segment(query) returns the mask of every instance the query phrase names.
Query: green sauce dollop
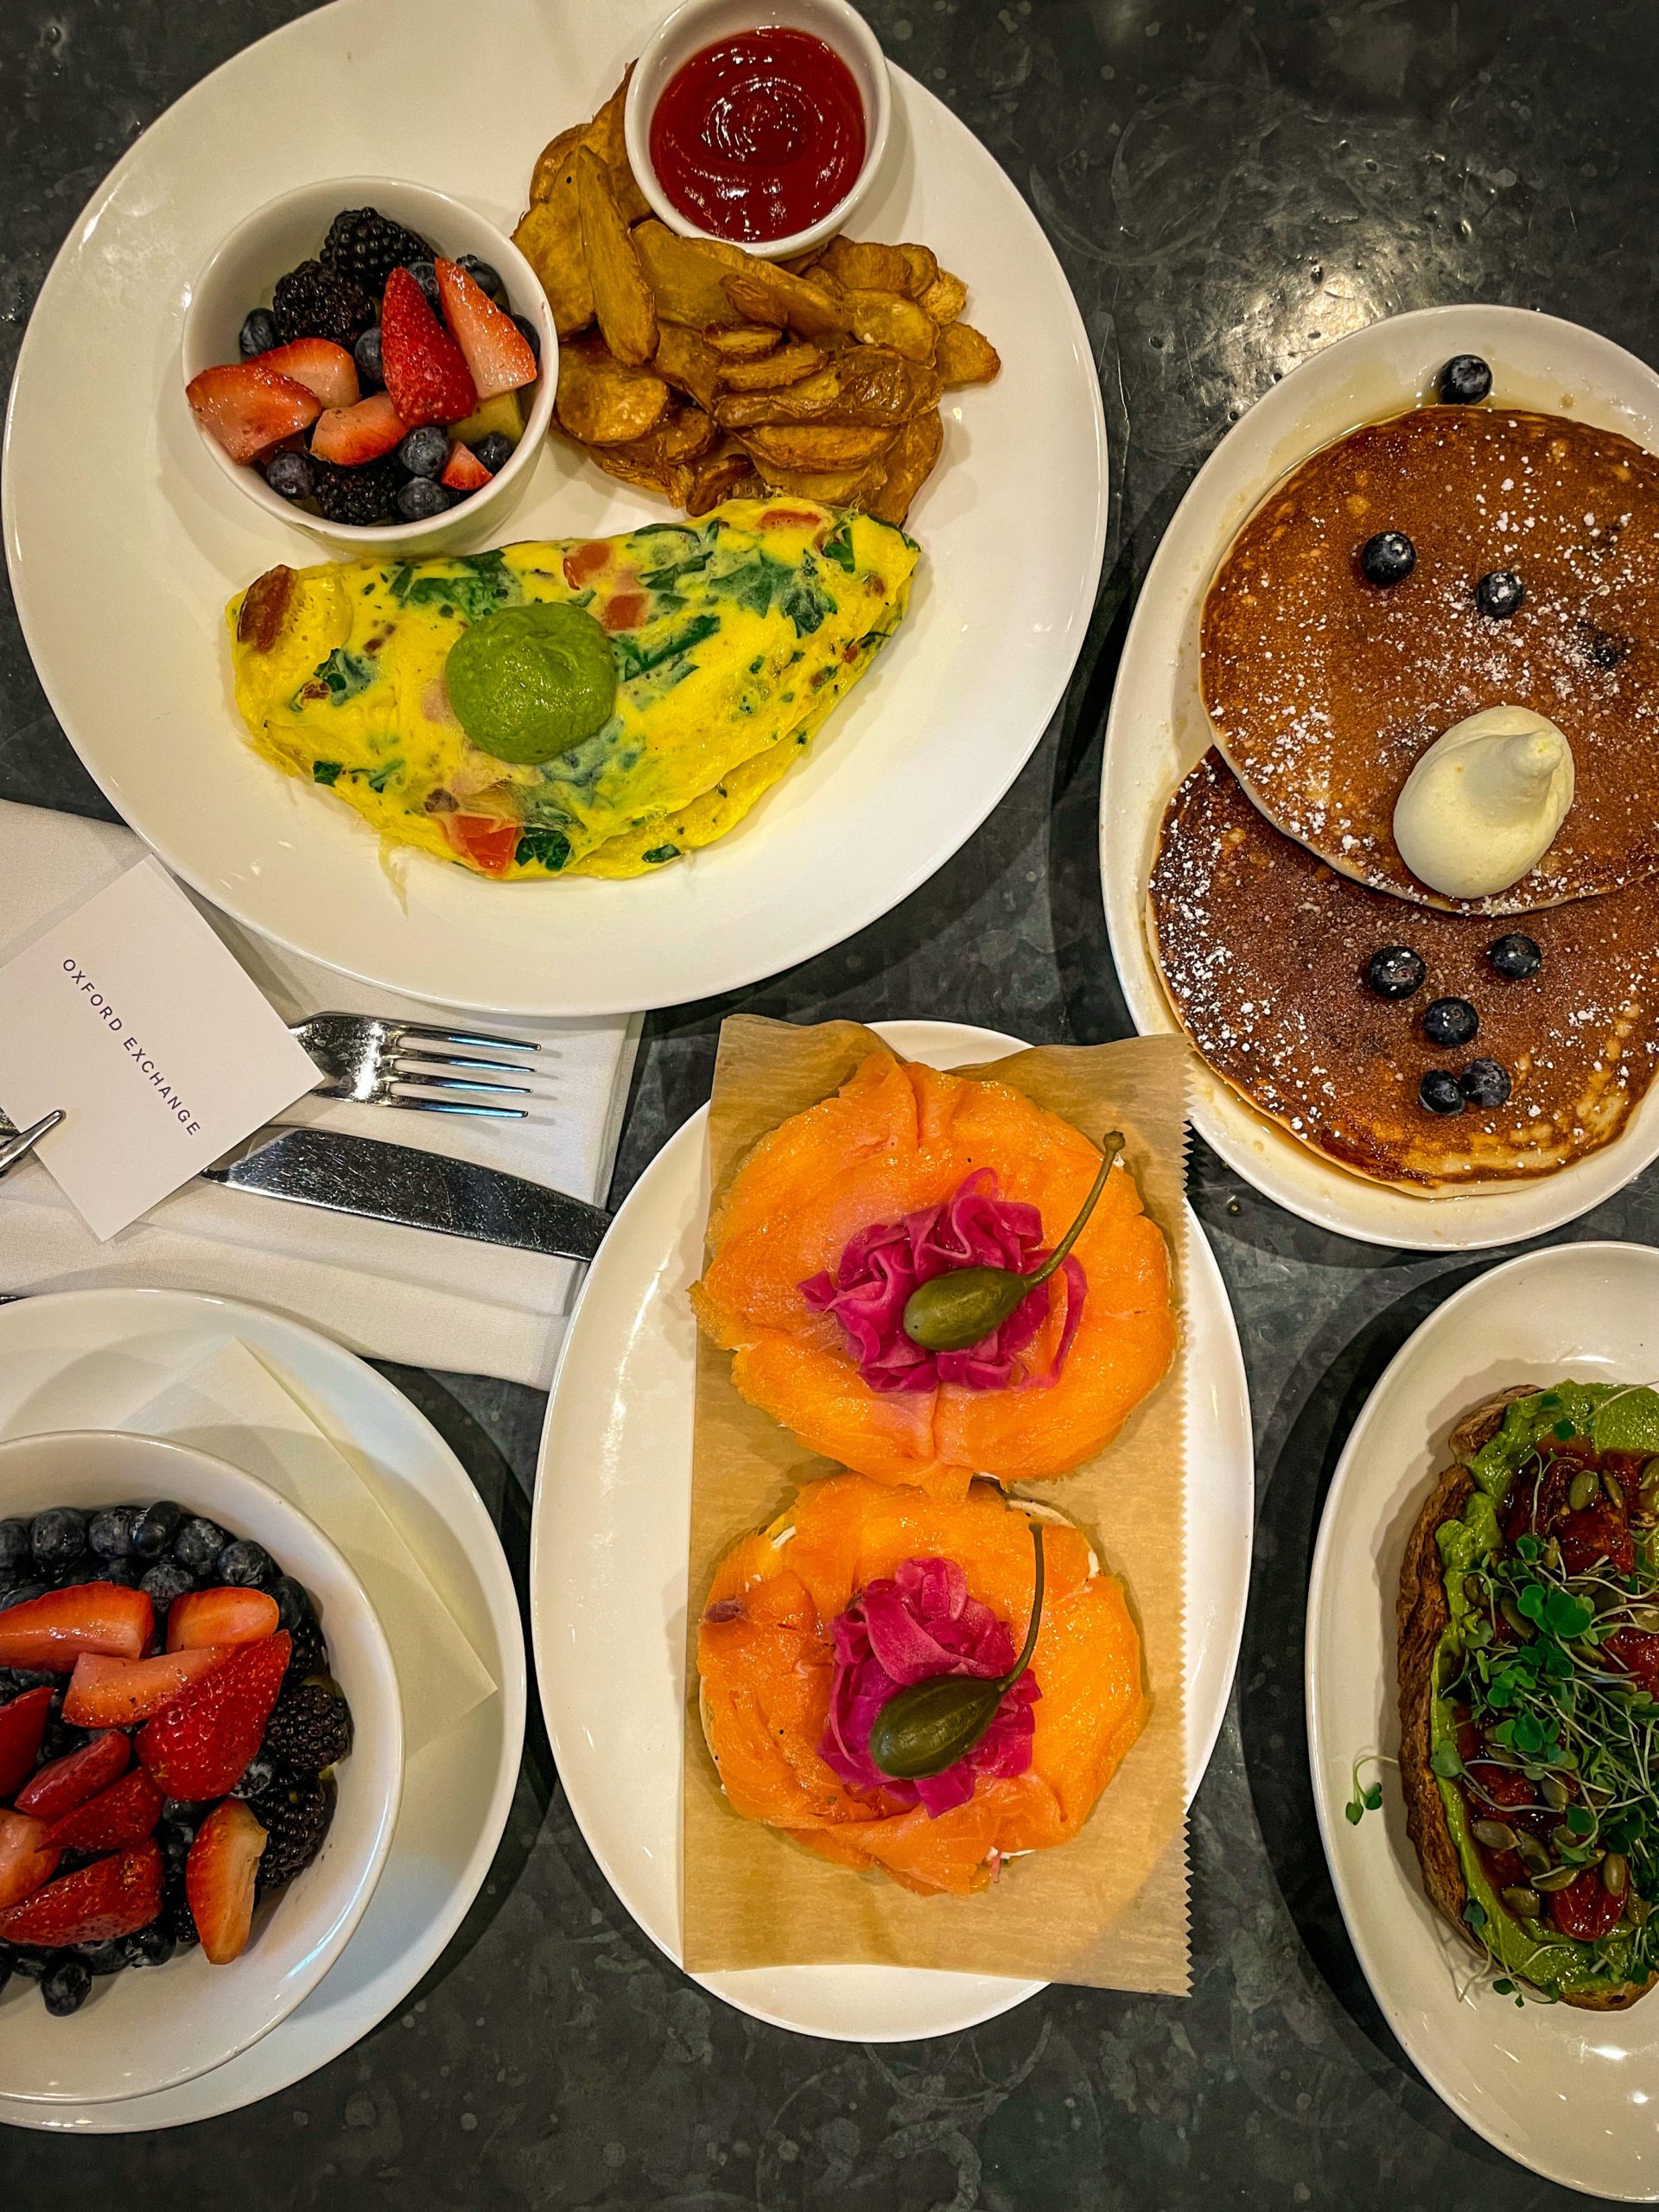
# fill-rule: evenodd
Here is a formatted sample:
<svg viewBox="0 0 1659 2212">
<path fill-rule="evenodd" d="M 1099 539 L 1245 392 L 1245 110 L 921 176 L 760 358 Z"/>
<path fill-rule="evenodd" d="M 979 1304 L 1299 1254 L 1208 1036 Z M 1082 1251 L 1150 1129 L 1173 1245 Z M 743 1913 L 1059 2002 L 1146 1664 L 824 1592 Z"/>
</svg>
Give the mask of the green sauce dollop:
<svg viewBox="0 0 1659 2212">
<path fill-rule="evenodd" d="M 617 678 L 610 641 L 593 616 L 570 604 L 533 602 L 502 609 L 465 630 L 448 652 L 445 675 L 454 711 L 472 743 L 495 757 L 516 764 L 538 764 L 554 758 L 602 727 L 613 712 Z"/>
</svg>

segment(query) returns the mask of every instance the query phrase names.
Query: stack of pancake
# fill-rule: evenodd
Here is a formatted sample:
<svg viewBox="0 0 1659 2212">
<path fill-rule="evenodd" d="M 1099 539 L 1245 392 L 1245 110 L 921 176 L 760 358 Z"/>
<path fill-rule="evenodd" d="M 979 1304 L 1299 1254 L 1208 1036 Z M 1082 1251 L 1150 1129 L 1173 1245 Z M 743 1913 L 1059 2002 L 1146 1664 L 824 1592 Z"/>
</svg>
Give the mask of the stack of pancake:
<svg viewBox="0 0 1659 2212">
<path fill-rule="evenodd" d="M 1205 1060 L 1253 1107 L 1344 1169 L 1421 1193 L 1553 1173 L 1617 1136 L 1659 1065 L 1659 460 L 1625 439 L 1574 420 L 1486 405 L 1433 405 L 1356 431 L 1309 458 L 1251 516 L 1223 562 L 1203 611 L 1201 686 L 1216 743 L 1172 796 L 1150 883 L 1148 933 L 1174 1013 Z M 1478 902 L 1449 900 L 1410 874 L 1394 844 L 1393 810 L 1411 769 L 1440 735 L 1469 715 L 1500 704 L 1532 708 L 1566 734 L 1577 767 L 1575 801 L 1543 859 L 1510 888 Z M 1424 1103 L 1424 1077 L 1466 1070 L 1470 1052 L 1497 1064 L 1509 1087 L 1504 1103 L 1436 1112 Z M 1478 1041 L 1451 1053 L 1424 1031 L 1425 1007 L 1446 997 L 1468 1001 L 1478 1017 Z M 1381 588 L 1361 570 L 1360 548 L 1382 532 L 1404 532 L 1416 556 L 1404 579 Z M 1375 955 L 1405 947 L 1424 963 L 1421 988 L 1389 999 L 1367 982 Z M 1497 570 L 1519 576 L 1525 596 L 1501 620 L 1484 611 L 1475 587 Z M 1533 973 L 1508 973 L 1496 942 L 1516 933 L 1537 947 Z"/>
</svg>

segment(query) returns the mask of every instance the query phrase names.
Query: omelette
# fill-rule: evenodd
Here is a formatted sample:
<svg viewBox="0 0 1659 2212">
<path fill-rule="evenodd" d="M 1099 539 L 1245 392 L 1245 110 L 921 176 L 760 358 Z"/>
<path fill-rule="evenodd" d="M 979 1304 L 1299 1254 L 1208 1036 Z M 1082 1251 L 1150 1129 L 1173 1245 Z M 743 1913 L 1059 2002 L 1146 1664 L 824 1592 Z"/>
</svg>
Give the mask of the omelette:
<svg viewBox="0 0 1659 2212">
<path fill-rule="evenodd" d="M 786 771 L 903 618 L 918 549 L 902 531 L 863 515 L 776 499 L 732 502 L 696 521 L 656 524 L 612 538 L 524 543 L 483 553 L 405 559 L 381 556 L 266 573 L 228 607 L 237 702 L 257 751 L 287 772 L 323 786 L 356 810 L 390 846 L 413 847 L 498 880 L 645 874 L 728 833 Z"/>
</svg>

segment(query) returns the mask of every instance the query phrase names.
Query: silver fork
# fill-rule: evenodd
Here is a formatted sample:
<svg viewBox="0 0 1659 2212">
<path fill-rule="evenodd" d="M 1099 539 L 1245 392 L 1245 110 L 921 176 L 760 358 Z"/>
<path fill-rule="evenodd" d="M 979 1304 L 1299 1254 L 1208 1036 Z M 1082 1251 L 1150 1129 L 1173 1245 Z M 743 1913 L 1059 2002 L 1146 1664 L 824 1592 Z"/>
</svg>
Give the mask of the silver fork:
<svg viewBox="0 0 1659 2212">
<path fill-rule="evenodd" d="M 539 1043 L 493 1033 L 461 1033 L 410 1021 L 339 1012 L 322 1012 L 289 1026 L 291 1033 L 322 1072 L 314 1095 L 414 1110 L 501 1118 L 524 1118 L 527 1109 L 484 1102 L 485 1096 L 535 1096 L 530 1084 L 445 1074 L 418 1064 L 429 1061 L 436 1068 L 513 1075 L 531 1072 Z M 410 1095 L 395 1086 L 417 1083 L 430 1090 L 468 1094 L 465 1100 Z M 488 1057 L 498 1052 L 532 1057 L 529 1059 Z"/>
</svg>

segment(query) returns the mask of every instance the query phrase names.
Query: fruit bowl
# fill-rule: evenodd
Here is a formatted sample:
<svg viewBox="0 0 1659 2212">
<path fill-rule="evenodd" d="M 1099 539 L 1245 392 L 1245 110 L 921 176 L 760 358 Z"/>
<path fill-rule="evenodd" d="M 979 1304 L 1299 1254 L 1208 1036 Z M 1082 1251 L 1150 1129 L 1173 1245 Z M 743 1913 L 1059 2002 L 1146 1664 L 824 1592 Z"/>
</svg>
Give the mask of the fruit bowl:
<svg viewBox="0 0 1659 2212">
<path fill-rule="evenodd" d="M 466 204 L 433 188 L 402 181 L 359 176 L 321 181 L 284 194 L 245 216 L 223 239 L 189 292 L 183 320 L 179 386 L 167 404 L 185 405 L 184 387 L 202 371 L 238 361 L 240 327 L 251 309 L 270 302 L 276 279 L 316 256 L 334 217 L 345 209 L 372 207 L 454 258 L 474 255 L 499 272 L 512 311 L 531 320 L 539 335 L 539 374 L 527 391 L 524 429 L 512 454 L 491 480 L 434 518 L 361 525 L 332 522 L 293 504 L 271 489 L 257 467 L 237 461 L 198 422 L 198 435 L 213 463 L 243 495 L 270 518 L 308 530 L 334 548 L 421 551 L 493 543 L 529 483 L 552 417 L 558 370 L 558 340 L 547 300 L 535 273 L 509 237 Z"/>
<path fill-rule="evenodd" d="M 200 1947 L 181 1952 L 161 1965 L 100 1977 L 90 2000 L 67 2018 L 49 2016 L 34 1984 L 16 1976 L 0 1994 L 0 2078 L 10 2095 L 42 2103 L 89 2104 L 143 2095 L 195 2078 L 247 2049 L 293 2011 L 328 1973 L 365 1911 L 388 1854 L 398 1811 L 404 1767 L 401 1705 L 393 1661 L 379 1622 L 354 1573 L 319 1528 L 265 1484 L 219 1459 L 170 1441 L 110 1432 L 70 1432 L 16 1440 L 0 1446 L 0 1519 L 29 1516 L 64 1504 L 90 1511 L 141 1500 L 168 1499 L 262 1547 L 311 1596 L 327 1647 L 329 1666 L 353 1711 L 352 1750 L 339 1764 L 334 1814 L 315 1861 L 257 1907 L 247 1948 L 228 1965 L 211 1965 Z"/>
</svg>

